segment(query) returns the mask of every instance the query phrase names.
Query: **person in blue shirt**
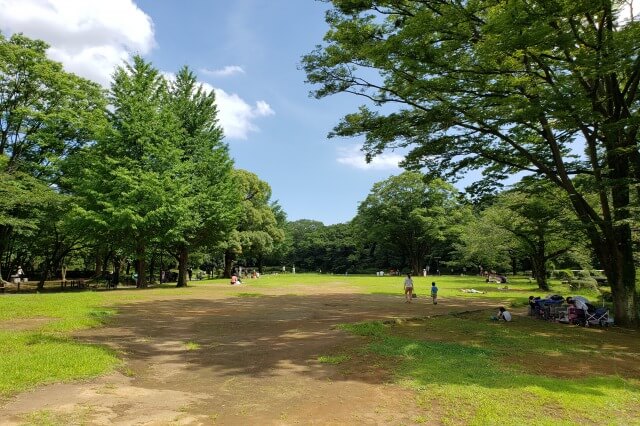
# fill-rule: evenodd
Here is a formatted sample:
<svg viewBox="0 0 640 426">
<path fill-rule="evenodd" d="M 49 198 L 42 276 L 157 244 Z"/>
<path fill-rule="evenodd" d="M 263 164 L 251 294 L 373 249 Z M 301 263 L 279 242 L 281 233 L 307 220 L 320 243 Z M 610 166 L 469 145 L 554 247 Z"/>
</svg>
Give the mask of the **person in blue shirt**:
<svg viewBox="0 0 640 426">
<path fill-rule="evenodd" d="M 432 282 L 431 292 L 431 296 L 433 300 L 433 305 L 437 304 L 437 299 L 438 287 L 437 287 L 435 282 Z"/>
</svg>

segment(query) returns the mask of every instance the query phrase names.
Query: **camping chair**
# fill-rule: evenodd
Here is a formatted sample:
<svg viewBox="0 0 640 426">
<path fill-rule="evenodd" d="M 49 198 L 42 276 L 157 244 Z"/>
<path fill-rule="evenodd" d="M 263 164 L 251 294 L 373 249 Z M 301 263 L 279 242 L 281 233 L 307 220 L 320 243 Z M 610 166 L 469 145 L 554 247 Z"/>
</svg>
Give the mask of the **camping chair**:
<svg viewBox="0 0 640 426">
<path fill-rule="evenodd" d="M 605 326 L 609 326 L 609 313 L 608 309 L 604 307 L 600 307 L 595 309 L 595 311 L 586 313 L 585 326 L 596 325 Z"/>
</svg>

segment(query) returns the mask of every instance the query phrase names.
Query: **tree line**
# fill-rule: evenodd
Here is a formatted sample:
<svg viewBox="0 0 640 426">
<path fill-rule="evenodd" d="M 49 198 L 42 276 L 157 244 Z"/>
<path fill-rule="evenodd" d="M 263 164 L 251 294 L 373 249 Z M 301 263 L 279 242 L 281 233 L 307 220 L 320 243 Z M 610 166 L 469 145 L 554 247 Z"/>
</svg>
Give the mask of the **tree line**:
<svg viewBox="0 0 640 426">
<path fill-rule="evenodd" d="M 214 92 L 206 92 L 186 65 L 170 80 L 139 56 L 115 69 L 108 91 L 94 83 L 64 71 L 61 64 L 46 58 L 47 43 L 17 34 L 7 39 L 0 34 L 0 199 L 0 279 L 8 277 L 20 266 L 39 277 L 38 289 L 42 289 L 46 280 L 59 271 L 64 274 L 69 262 L 82 262 L 85 269 L 92 269 L 97 277 L 113 270 L 112 280 L 117 283 L 125 266 L 137 272 L 136 284 L 142 288 L 149 282 L 148 275 L 177 264 L 179 286 L 187 285 L 187 267 L 192 264 L 220 264 L 223 255 L 227 265 L 227 274 L 240 253 L 260 259 L 271 252 L 284 237 L 282 209 L 271 198 L 271 187 L 251 172 L 235 169 L 218 122 Z"/>
</svg>

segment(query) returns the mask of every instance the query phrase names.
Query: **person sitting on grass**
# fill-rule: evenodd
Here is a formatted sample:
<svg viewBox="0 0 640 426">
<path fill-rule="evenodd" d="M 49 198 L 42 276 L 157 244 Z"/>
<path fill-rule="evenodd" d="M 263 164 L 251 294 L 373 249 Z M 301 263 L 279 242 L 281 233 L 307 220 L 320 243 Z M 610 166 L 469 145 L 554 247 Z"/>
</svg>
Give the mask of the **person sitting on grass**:
<svg viewBox="0 0 640 426">
<path fill-rule="evenodd" d="M 512 316 L 510 312 L 505 309 L 507 308 L 501 307 L 500 307 L 498 312 L 496 316 L 491 317 L 492 320 L 497 321 L 503 320 L 507 322 L 509 322 L 512 320 Z"/>
</svg>

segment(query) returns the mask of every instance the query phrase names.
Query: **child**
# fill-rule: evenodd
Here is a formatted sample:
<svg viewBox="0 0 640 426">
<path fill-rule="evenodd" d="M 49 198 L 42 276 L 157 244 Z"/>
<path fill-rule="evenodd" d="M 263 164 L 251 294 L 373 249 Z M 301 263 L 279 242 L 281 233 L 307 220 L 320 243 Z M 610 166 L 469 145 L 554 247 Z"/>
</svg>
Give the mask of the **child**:
<svg viewBox="0 0 640 426">
<path fill-rule="evenodd" d="M 410 274 L 407 274 L 407 276 L 404 281 L 404 287 L 406 302 L 404 303 L 411 303 L 412 296 L 413 290 L 413 281 Z"/>
<path fill-rule="evenodd" d="M 437 304 L 437 297 L 438 289 L 435 282 L 432 282 L 431 292 L 431 296 L 433 300 L 433 305 Z"/>
<path fill-rule="evenodd" d="M 497 316 L 492 317 L 491 319 L 495 321 L 503 320 L 507 322 L 509 322 L 512 320 L 512 316 L 510 312 L 507 311 L 504 307 L 500 307 Z"/>
</svg>

